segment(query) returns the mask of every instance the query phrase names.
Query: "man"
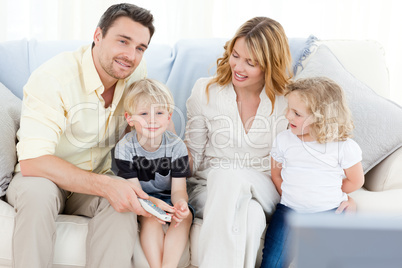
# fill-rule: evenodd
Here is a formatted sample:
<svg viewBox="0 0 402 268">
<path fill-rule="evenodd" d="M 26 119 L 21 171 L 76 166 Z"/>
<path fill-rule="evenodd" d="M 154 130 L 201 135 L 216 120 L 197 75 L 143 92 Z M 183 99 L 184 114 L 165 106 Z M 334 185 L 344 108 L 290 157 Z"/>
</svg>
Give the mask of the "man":
<svg viewBox="0 0 402 268">
<path fill-rule="evenodd" d="M 146 77 L 146 66 L 141 60 L 154 32 L 153 17 L 149 11 L 131 4 L 118 4 L 110 7 L 102 16 L 95 32 L 92 46 L 83 47 L 74 52 L 63 53 L 53 58 L 33 72 L 24 89 L 23 106 L 17 148 L 19 163 L 15 168 L 16 172 L 6 195 L 7 200 L 16 210 L 15 226 L 13 240 L 13 267 L 32 268 L 52 267 L 56 229 L 55 220 L 59 213 L 87 216 L 91 218 L 88 225 L 87 248 L 87 267 L 132 267 L 134 242 L 137 238 L 137 215 L 150 216 L 139 204 L 137 197 L 147 198 L 148 196 L 132 182 L 120 179 L 111 172 L 111 150 L 125 127 L 122 98 L 125 87 L 134 81 Z"/>
</svg>

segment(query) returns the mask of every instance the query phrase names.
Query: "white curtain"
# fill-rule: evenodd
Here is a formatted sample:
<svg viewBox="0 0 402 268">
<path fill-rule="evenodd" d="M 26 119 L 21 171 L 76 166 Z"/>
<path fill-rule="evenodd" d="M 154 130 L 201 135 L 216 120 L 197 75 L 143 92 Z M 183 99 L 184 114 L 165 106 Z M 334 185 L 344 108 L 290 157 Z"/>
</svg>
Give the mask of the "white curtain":
<svg viewBox="0 0 402 268">
<path fill-rule="evenodd" d="M 156 32 L 152 42 L 175 44 L 178 39 L 185 38 L 231 37 L 239 26 L 248 19 L 255 16 L 268 16 L 280 22 L 284 27 L 288 37 L 306 37 L 312 34 L 321 39 L 369 39 L 376 40 L 384 46 L 391 78 L 391 98 L 402 105 L 402 87 L 397 79 L 402 72 L 402 17 L 400 13 L 402 9 L 402 2 L 397 0 L 256 0 L 125 0 L 151 10 L 155 17 Z M 23 38 L 45 40 L 66 40 L 70 39 L 91 40 L 98 21 L 103 12 L 111 5 L 123 1 L 109 0 L 0 0 L 0 41 L 14 40 Z"/>
</svg>

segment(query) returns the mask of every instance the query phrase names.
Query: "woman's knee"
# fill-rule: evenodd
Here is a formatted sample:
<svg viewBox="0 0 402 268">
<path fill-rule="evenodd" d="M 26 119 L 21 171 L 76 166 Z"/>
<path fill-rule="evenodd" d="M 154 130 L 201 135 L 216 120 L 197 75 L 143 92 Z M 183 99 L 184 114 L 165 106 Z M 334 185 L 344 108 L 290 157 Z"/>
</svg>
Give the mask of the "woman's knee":
<svg viewBox="0 0 402 268">
<path fill-rule="evenodd" d="M 242 179 L 236 171 L 237 170 L 229 169 L 214 169 L 208 174 L 207 185 L 208 191 L 211 191 L 215 189 L 222 191 L 224 190 L 225 192 L 232 191 L 236 188 L 238 188 L 241 183 L 242 183 Z"/>
<path fill-rule="evenodd" d="M 262 233 L 264 230 L 266 226 L 266 219 L 264 211 L 260 203 L 253 199 L 251 199 L 248 206 L 248 213 L 247 215 L 249 226 L 248 230 L 251 232 L 255 232 Z"/>
</svg>

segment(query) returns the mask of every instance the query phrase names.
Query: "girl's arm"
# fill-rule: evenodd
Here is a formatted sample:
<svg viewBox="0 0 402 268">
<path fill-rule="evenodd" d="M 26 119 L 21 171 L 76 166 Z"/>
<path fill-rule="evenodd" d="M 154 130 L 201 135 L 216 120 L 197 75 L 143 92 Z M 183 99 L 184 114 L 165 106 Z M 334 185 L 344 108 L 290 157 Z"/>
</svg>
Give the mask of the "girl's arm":
<svg viewBox="0 0 402 268">
<path fill-rule="evenodd" d="M 364 183 L 364 174 L 361 162 L 358 162 L 358 163 L 349 168 L 345 169 L 344 170 L 346 177 L 343 181 L 342 186 L 342 191 L 348 194 L 362 187 Z"/>
<path fill-rule="evenodd" d="M 276 161 L 271 157 L 271 177 L 274 184 L 279 194 L 282 195 L 281 185 L 283 181 L 282 177 L 281 176 L 282 165 L 281 163 Z"/>
<path fill-rule="evenodd" d="M 174 226 L 177 227 L 180 223 L 181 221 L 189 216 L 190 212 L 188 206 L 188 196 L 186 186 L 186 178 L 184 177 L 175 177 L 171 179 L 173 180 L 172 181 L 171 199 L 176 212 L 173 216 L 173 219 L 178 223 Z"/>
</svg>

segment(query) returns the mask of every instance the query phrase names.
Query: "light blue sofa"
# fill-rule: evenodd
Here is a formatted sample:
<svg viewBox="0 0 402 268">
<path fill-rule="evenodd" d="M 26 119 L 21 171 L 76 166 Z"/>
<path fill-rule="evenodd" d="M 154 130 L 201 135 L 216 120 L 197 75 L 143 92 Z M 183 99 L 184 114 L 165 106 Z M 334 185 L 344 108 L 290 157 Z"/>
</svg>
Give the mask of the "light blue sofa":
<svg viewBox="0 0 402 268">
<path fill-rule="evenodd" d="M 173 47 L 165 44 L 155 44 L 151 43 L 145 54 L 145 59 L 147 63 L 148 77 L 156 79 L 166 84 L 173 93 L 178 112 L 174 117 L 177 132 L 181 137 L 184 133 L 184 121 L 186 117 L 186 110 L 185 103 L 191 92 L 192 87 L 198 78 L 213 75 L 216 69 L 216 61 L 218 57 L 222 55 L 226 39 L 188 39 L 178 41 Z M 5 42 L 0 44 L 0 55 L 1 59 L 0 70 L 0 81 L 18 97 L 22 99 L 23 94 L 22 89 L 33 70 L 47 60 L 59 53 L 65 51 L 74 50 L 80 46 L 91 43 L 91 41 L 52 41 L 42 42 L 35 40 L 20 40 Z M 306 45 L 307 38 L 290 39 L 291 51 L 295 63 L 301 56 Z M 6 65 L 7 61 L 12 65 Z"/>
<path fill-rule="evenodd" d="M 194 39 L 180 40 L 173 46 L 162 44 L 151 44 L 145 54 L 148 71 L 148 77 L 154 78 L 167 84 L 173 94 L 178 108 L 173 117 L 177 133 L 183 138 L 186 118 L 186 101 L 196 80 L 201 77 L 214 75 L 217 58 L 222 55 L 225 39 L 213 38 L 215 39 Z M 16 96 L 21 99 L 23 95 L 22 89 L 32 71 L 45 61 L 58 53 L 69 50 L 74 50 L 84 44 L 88 44 L 92 41 L 51 41 L 41 42 L 34 40 L 18 40 L 0 43 L 0 82 Z M 54 267 L 85 267 L 85 241 L 88 219 L 76 216 L 60 215 L 57 224 L 57 236 L 54 261 Z M 370 210 L 378 200 L 385 200 L 390 199 L 402 205 L 401 197 L 402 179 L 390 179 L 390 172 L 396 173 L 398 167 L 393 163 L 401 162 L 402 152 L 400 148 L 383 161 L 382 167 L 375 167 L 370 173 L 377 175 L 387 173 L 384 179 L 370 178 L 367 187 L 357 192 L 355 196 L 357 202 L 363 209 Z M 0 199 L 0 267 L 11 267 L 11 241 L 13 228 L 14 212 L 13 208 Z M 314 38 L 290 38 L 290 44 L 293 63 L 297 72 L 301 71 L 303 62 L 308 58 L 312 49 L 318 45 L 311 46 Z M 197 243 L 200 227 L 202 223 L 202 219 L 195 219 L 190 235 L 190 241 L 180 263 L 179 267 L 190 267 L 198 265 Z M 388 94 L 389 88 L 381 87 L 388 84 L 387 76 L 382 74 L 387 71 L 384 64 L 380 66 L 373 66 L 372 73 L 376 73 L 377 77 L 371 86 L 376 87 L 379 78 L 382 85 L 375 90 L 384 96 Z M 351 54 L 358 53 L 361 47 L 369 46 L 363 41 L 359 41 L 352 43 L 342 43 L 327 42 L 328 47 L 333 45 L 333 51 L 340 50 L 338 54 L 342 59 L 342 52 L 353 44 L 355 48 L 347 52 Z M 138 242 L 135 253 L 135 267 L 149 267 Z M 399 190 L 390 194 L 374 193 L 370 195 L 372 191 L 380 192 L 395 188 Z M 402 209 L 400 205 L 393 207 L 393 211 L 397 211 L 402 214 Z M 346 65 L 354 63 L 347 60 L 349 54 L 344 54 Z M 370 84 L 371 75 L 365 82 Z M 357 64 L 357 66 L 364 66 L 365 62 Z M 379 48 L 375 47 L 373 51 L 377 53 Z M 256 262 L 260 262 L 261 254 Z M 16 157 L 14 155 L 2 157 Z M 372 196 L 378 199 L 373 201 Z M 379 209 L 383 206 L 377 205 Z M 362 52 L 367 54 L 372 52 Z M 5 167 L 0 166 L 0 170 Z"/>
</svg>

